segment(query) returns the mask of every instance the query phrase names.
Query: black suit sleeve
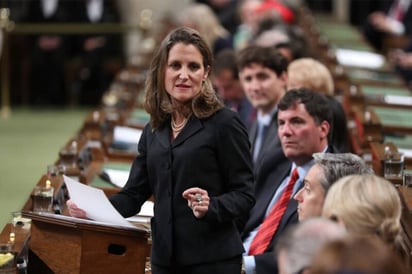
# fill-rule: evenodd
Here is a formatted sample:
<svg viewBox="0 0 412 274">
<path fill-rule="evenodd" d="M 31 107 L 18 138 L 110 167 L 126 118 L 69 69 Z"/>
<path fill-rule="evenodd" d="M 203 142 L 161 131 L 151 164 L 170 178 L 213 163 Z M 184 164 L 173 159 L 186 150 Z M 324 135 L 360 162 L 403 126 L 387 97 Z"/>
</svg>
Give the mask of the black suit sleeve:
<svg viewBox="0 0 412 274">
<path fill-rule="evenodd" d="M 219 140 L 217 143 L 217 149 L 219 165 L 225 181 L 226 192 L 221 195 L 212 197 L 206 219 L 219 222 L 232 221 L 238 216 L 242 216 L 248 213 L 255 203 L 254 194 L 252 164 L 250 152 L 250 146 L 245 128 L 237 114 L 231 116 L 231 121 L 219 124 L 217 131 L 217 137 Z"/>
<path fill-rule="evenodd" d="M 152 194 L 151 190 L 149 186 L 147 171 L 146 156 L 146 145 L 148 136 L 151 130 L 147 125 L 142 134 L 142 136 L 139 142 L 139 155 L 134 159 L 129 176 L 128 180 L 124 188 L 120 191 L 111 197 L 110 196 L 110 200 L 113 205 L 119 212 L 122 216 L 127 217 L 133 216 L 139 212 L 142 205 Z"/>
</svg>

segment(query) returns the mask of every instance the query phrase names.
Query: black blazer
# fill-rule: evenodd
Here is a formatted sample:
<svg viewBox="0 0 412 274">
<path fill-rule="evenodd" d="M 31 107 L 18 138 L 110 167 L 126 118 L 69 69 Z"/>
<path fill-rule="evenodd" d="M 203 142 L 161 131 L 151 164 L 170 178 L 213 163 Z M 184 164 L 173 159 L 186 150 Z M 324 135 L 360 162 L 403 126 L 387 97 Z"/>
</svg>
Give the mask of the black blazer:
<svg viewBox="0 0 412 274">
<path fill-rule="evenodd" d="M 246 130 L 238 115 L 226 108 L 206 119 L 198 119 L 192 116 L 185 127 L 175 140 L 171 142 L 171 131 L 169 126 L 158 131 L 152 131 L 151 125 L 146 125 L 138 145 L 139 153 L 133 163 L 129 178 L 124 188 L 117 194 L 111 197 L 111 201 L 117 210 L 125 217 L 134 215 L 139 211 L 142 204 L 153 194 L 155 199 L 154 214 L 151 223 L 153 241 L 151 259 L 153 263 L 167 267 L 174 263 L 185 265 L 218 261 L 240 256 L 243 252 L 243 245 L 235 225 L 234 219 L 249 212 L 254 204 L 253 173 L 249 142 Z M 199 187 L 207 190 L 211 198 L 208 212 L 204 218 L 200 219 L 195 218 L 186 201 L 182 196 L 183 191 L 192 187 Z"/>
<path fill-rule="evenodd" d="M 280 147 L 271 153 L 268 153 L 265 160 L 262 164 L 261 169 L 256 178 L 255 197 L 256 203 L 250 212 L 250 216 L 245 224 L 241 235 L 243 240 L 245 240 L 253 230 L 263 222 L 267 208 L 275 192 L 284 179 L 290 174 L 292 163 L 284 154 Z M 298 222 L 297 201 L 292 198 L 289 202 L 286 210 L 279 224 L 278 228 L 264 254 L 255 256 L 256 268 L 256 274 L 274 274 L 278 273 L 277 264 L 275 259 L 274 250 L 277 241 L 282 234 L 290 225 Z M 337 150 L 333 147 L 329 146 L 327 152 L 335 153 Z"/>
</svg>

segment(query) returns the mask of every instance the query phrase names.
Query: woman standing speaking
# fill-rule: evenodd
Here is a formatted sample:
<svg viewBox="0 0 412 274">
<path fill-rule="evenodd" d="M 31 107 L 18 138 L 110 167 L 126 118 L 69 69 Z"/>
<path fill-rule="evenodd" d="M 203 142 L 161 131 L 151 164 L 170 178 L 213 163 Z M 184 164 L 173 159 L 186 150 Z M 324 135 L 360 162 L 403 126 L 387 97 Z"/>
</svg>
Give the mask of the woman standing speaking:
<svg viewBox="0 0 412 274">
<path fill-rule="evenodd" d="M 174 30 L 163 40 L 151 63 L 145 89 L 145 109 L 150 115 L 150 122 L 145 127 L 138 145 L 139 154 L 134 160 L 128 181 L 122 190 L 110 198 L 113 205 L 124 217 L 129 217 L 139 212 L 141 206 L 152 194 L 155 198 L 154 215 L 151 221 L 152 237 L 152 249 L 151 254 L 152 274 L 181 273 L 190 274 L 205 273 L 239 274 L 241 270 L 241 255 L 243 251 L 243 245 L 235 225 L 235 219 L 249 212 L 254 204 L 253 171 L 247 132 L 237 114 L 224 107 L 222 102 L 213 89 L 209 76 L 212 64 L 212 53 L 198 32 L 189 28 L 182 27 Z M 77 217 L 85 217 L 85 212 L 72 203 L 68 202 L 70 214 Z"/>
</svg>

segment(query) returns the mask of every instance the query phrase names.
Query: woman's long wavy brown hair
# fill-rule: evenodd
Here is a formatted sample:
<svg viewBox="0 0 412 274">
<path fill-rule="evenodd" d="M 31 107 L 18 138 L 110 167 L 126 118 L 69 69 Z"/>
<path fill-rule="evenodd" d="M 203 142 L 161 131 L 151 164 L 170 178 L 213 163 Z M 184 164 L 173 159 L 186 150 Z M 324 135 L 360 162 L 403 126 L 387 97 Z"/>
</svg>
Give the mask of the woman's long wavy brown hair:
<svg viewBox="0 0 412 274">
<path fill-rule="evenodd" d="M 211 82 L 209 76 L 203 81 L 200 92 L 189 102 L 181 106 L 177 106 L 173 105 L 170 95 L 166 92 L 164 80 L 168 57 L 171 48 L 178 43 L 183 43 L 187 45 L 194 45 L 200 52 L 203 58 L 203 64 L 206 69 L 211 68 L 213 59 L 212 52 L 197 31 L 186 27 L 182 27 L 171 31 L 161 44 L 154 56 L 151 63 L 147 80 L 146 79 L 144 108 L 150 115 L 150 122 L 153 130 L 157 130 L 162 128 L 170 122 L 171 114 L 175 111 L 179 111 L 186 116 L 192 114 L 198 118 L 205 118 L 210 116 L 223 107 L 223 102 L 214 90 Z"/>
</svg>

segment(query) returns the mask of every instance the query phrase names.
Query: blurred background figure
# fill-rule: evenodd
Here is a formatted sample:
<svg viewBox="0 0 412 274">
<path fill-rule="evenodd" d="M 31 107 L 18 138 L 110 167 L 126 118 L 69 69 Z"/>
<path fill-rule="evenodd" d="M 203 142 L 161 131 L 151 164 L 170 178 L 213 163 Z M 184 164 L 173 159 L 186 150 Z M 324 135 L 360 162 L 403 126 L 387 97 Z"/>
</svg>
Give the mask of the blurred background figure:
<svg viewBox="0 0 412 274">
<path fill-rule="evenodd" d="M 278 135 L 278 123 L 277 119 L 278 109 L 278 104 L 286 92 L 287 74 L 287 59 L 275 49 L 270 47 L 261 47 L 254 45 L 250 45 L 239 52 L 237 56 L 237 63 L 239 71 L 239 78 L 244 91 L 247 97 L 256 111 L 256 118 L 249 130 L 249 139 L 252 146 L 252 151 L 255 173 L 259 168 L 267 152 L 271 152 L 280 147 L 280 139 Z"/>
<path fill-rule="evenodd" d="M 236 31 L 237 28 L 240 23 L 240 20 L 238 12 L 238 7 L 240 0 L 197 0 L 194 2 L 205 4 L 209 6 L 217 16 L 218 20 L 222 26 L 232 34 Z"/>
<path fill-rule="evenodd" d="M 240 0 L 238 10 L 239 14 L 240 22 L 233 36 L 234 38 L 234 48 L 239 51 L 247 46 L 252 42 L 252 38 L 254 37 L 258 27 L 259 21 L 259 17 L 256 9 L 260 6 L 261 0 Z"/>
<path fill-rule="evenodd" d="M 406 260 L 407 256 L 404 244 L 403 233 L 401 222 L 401 215 L 402 207 L 399 194 L 394 185 L 378 175 L 364 175 L 352 175 L 341 178 L 331 186 L 325 200 L 322 215 L 325 217 L 333 219 L 344 224 L 348 232 L 355 235 L 370 237 L 378 239 L 382 241 L 387 245 L 402 259 Z"/>
<path fill-rule="evenodd" d="M 307 220 L 290 227 L 279 239 L 276 245 L 275 252 L 276 259 L 277 259 L 279 274 L 283 274 L 306 273 L 310 267 L 314 255 L 327 243 L 331 241 L 344 238 L 347 234 L 344 226 L 325 218 L 318 217 Z"/>
<path fill-rule="evenodd" d="M 289 36 L 283 31 L 279 29 L 273 29 L 265 30 L 257 36 L 255 40 L 255 44 L 262 47 L 271 47 L 275 48 L 287 59 L 288 63 L 295 59 L 295 53 L 293 52 L 291 40 Z"/>
<path fill-rule="evenodd" d="M 67 95 L 65 87 L 65 59 L 70 49 L 70 42 L 68 36 L 60 34 L 50 34 L 49 33 L 32 35 L 30 41 L 31 56 L 30 75 L 30 94 L 29 103 L 36 105 L 62 105 L 66 103 L 67 99 Z M 31 0 L 29 4 L 25 21 L 32 23 L 62 23 L 70 21 L 70 16 L 73 12 L 72 8 L 74 3 L 70 1 L 54 0 Z"/>
<path fill-rule="evenodd" d="M 226 29 L 222 26 L 212 9 L 206 4 L 194 3 L 190 4 L 181 12 L 179 20 L 181 25 L 189 27 L 195 29 L 200 32 L 202 36 L 206 41 L 211 49 L 214 56 L 222 50 L 228 48 L 233 48 L 233 41 L 232 34 Z"/>
<path fill-rule="evenodd" d="M 120 60 L 124 59 L 123 54 L 122 34 L 111 34 L 97 33 L 95 34 L 87 34 L 77 36 L 74 51 L 80 62 L 80 68 L 75 82 L 72 87 L 72 93 L 77 99 L 78 103 L 85 105 L 95 105 L 100 102 L 102 94 L 109 86 L 114 76 L 114 71 L 110 71 L 109 58 Z M 115 1 L 111 0 L 76 0 L 76 12 L 73 14 L 75 23 L 116 23 L 120 22 L 120 16 Z"/>
<path fill-rule="evenodd" d="M 294 22 L 279 16 L 278 11 L 272 7 L 267 12 L 265 8 L 260 7 L 256 10 L 260 18 L 253 38 L 253 42 L 260 46 L 269 47 L 274 47 L 281 51 L 289 61 L 289 62 L 297 58 L 300 58 L 308 56 L 308 47 L 305 34 L 303 32 L 301 27 Z M 293 8 L 285 5 L 295 19 L 295 12 Z M 260 5 L 264 5 L 264 1 L 263 3 Z"/>
<path fill-rule="evenodd" d="M 283 1 L 275 0 L 263 0 L 257 10 L 258 13 L 260 17 L 267 18 L 277 18 L 283 22 L 286 23 L 290 24 L 294 22 L 296 18 L 294 10 Z"/>
<path fill-rule="evenodd" d="M 225 49 L 218 53 L 213 64 L 211 76 L 212 82 L 217 91 L 223 99 L 226 106 L 238 113 L 242 121 L 248 130 L 256 117 L 256 112 L 244 92 L 239 79 L 235 51 L 231 49 Z"/>
<path fill-rule="evenodd" d="M 375 49 L 380 51 L 383 50 L 383 40 L 386 34 L 403 35 L 408 35 L 412 34 L 412 13 L 411 0 L 394 0 L 390 1 L 385 1 L 376 3 L 380 8 L 369 15 L 365 24 L 364 23 L 363 32 L 365 37 L 368 41 Z"/>
<path fill-rule="evenodd" d="M 392 250 L 382 243 L 379 239 L 367 237 L 349 236 L 344 239 L 335 240 L 325 244 L 315 256 L 308 272 L 303 272 L 301 273 L 320 274 L 342 273 L 353 274 L 358 273 L 361 274 L 404 274 L 409 273 L 399 259 L 393 254 Z"/>
<path fill-rule="evenodd" d="M 332 109 L 333 117 L 333 121 L 332 134 L 330 134 L 330 143 L 337 148 L 339 152 L 350 152 L 349 135 L 346 116 L 340 101 L 337 100 L 335 96 L 334 82 L 330 71 L 324 64 L 312 58 L 300 58 L 293 61 L 288 65 L 288 84 L 287 82 L 288 89 L 294 89 L 304 87 L 323 94 L 327 97 Z"/>
</svg>

